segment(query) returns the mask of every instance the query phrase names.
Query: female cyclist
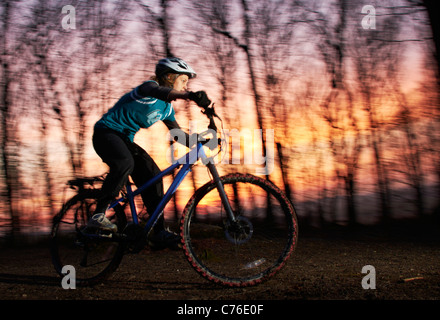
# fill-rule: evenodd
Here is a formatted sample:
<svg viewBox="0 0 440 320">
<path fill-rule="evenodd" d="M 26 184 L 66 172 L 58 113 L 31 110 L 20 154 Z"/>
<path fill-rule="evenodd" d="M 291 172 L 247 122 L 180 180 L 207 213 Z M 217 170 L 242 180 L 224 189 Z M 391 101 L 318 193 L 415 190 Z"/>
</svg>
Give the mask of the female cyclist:
<svg viewBox="0 0 440 320">
<path fill-rule="evenodd" d="M 175 112 L 170 101 L 178 99 L 192 100 L 202 108 L 208 107 L 211 102 L 204 91 L 192 92 L 187 91 L 188 80 L 196 77 L 196 73 L 186 62 L 178 58 L 166 58 L 161 60 L 156 64 L 155 76 L 124 95 L 120 99 L 94 126 L 93 145 L 97 153 L 110 169 L 101 189 L 102 195 L 98 201 L 95 213 L 89 221 L 87 229 L 98 229 L 116 232 L 118 227 L 109 221 L 104 214 L 111 201 L 115 198 L 126 183 L 129 175 L 138 187 L 160 172 L 160 170 L 154 161 L 143 148 L 133 142 L 135 134 L 142 128 L 148 128 L 158 121 L 162 121 L 169 129 L 181 130 L 175 118 Z M 159 248 L 174 247 L 179 241 L 179 235 L 165 229 L 163 215 L 154 227 L 150 242 Z M 161 181 L 155 185 L 145 190 L 142 194 L 142 198 L 149 214 L 153 213 L 163 196 L 163 183 Z M 188 134 L 184 133 L 186 137 L 186 145 L 190 147 Z"/>
</svg>

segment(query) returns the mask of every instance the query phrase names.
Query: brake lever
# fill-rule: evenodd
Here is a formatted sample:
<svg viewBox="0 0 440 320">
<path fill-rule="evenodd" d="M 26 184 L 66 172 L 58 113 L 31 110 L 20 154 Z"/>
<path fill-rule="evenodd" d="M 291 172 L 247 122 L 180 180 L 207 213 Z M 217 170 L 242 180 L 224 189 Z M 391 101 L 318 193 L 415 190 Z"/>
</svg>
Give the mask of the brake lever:
<svg viewBox="0 0 440 320">
<path fill-rule="evenodd" d="M 204 114 L 209 118 L 213 118 L 211 117 L 214 116 L 218 118 L 220 121 L 221 119 L 215 112 L 214 106 L 215 104 L 214 102 L 211 107 L 208 107 L 201 111 Z"/>
</svg>

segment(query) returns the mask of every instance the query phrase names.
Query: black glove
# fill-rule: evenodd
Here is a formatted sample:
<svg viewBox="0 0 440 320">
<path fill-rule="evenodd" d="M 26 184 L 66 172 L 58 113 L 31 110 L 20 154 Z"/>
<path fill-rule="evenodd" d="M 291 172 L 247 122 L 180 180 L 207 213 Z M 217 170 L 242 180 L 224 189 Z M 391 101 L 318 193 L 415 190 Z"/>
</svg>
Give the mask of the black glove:
<svg viewBox="0 0 440 320">
<path fill-rule="evenodd" d="M 204 109 L 206 109 L 211 103 L 205 91 L 199 91 L 197 92 L 189 92 L 189 99 L 193 101 L 200 107 Z"/>
</svg>

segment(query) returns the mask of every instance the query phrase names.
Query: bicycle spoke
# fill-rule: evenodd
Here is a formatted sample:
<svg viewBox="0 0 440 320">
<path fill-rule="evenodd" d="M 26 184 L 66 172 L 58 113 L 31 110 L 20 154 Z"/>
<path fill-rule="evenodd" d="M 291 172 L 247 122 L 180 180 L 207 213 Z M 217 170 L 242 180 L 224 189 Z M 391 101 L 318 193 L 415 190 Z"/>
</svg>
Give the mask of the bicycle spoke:
<svg viewBox="0 0 440 320">
<path fill-rule="evenodd" d="M 258 283 L 269 277 L 282 267 L 294 248 L 296 237 L 296 219 L 293 208 L 275 187 L 256 177 L 251 178 L 247 175 L 236 175 L 228 179 L 223 178 L 224 188 L 230 202 L 236 221 L 229 221 L 225 215 L 221 200 L 216 189 L 208 184 L 188 203 L 184 213 L 182 233 L 185 244 L 184 248 L 191 264 L 204 276 L 213 281 L 232 286 L 238 286 L 254 284 Z M 197 206 L 197 215 L 193 215 L 195 208 Z"/>
</svg>

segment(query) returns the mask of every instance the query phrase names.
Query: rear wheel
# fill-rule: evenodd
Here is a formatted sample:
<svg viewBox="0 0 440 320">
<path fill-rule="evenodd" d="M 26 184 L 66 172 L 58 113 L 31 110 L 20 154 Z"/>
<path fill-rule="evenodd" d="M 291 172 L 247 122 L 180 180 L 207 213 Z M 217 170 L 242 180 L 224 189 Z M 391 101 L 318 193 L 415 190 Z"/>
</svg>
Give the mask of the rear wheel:
<svg viewBox="0 0 440 320">
<path fill-rule="evenodd" d="M 94 213 L 99 190 L 89 189 L 85 189 L 65 203 L 63 207 L 53 220 L 53 225 L 51 233 L 51 254 L 53 263 L 56 270 L 63 277 L 63 266 L 71 266 L 75 268 L 76 283 L 79 285 L 92 285 L 98 283 L 108 277 L 119 265 L 122 259 L 125 248 L 124 242 L 120 241 L 115 234 L 103 233 L 88 234 L 83 231 L 89 219 Z M 109 220 L 118 226 L 118 230 L 122 231 L 125 227 L 127 223 L 125 214 L 121 206 L 116 206 L 115 209 L 107 210 L 106 215 Z"/>
<path fill-rule="evenodd" d="M 236 287 L 243 286 L 255 285 L 268 279 L 277 273 L 284 265 L 295 249 L 298 233 L 297 220 L 294 208 L 283 192 L 270 182 L 255 176 L 240 174 L 232 174 L 220 178 L 236 218 L 235 222 L 229 221 L 214 182 L 209 182 L 199 189 L 189 201 L 185 208 L 181 223 L 181 233 L 184 251 L 188 260 L 198 273 L 209 280 L 223 285 Z"/>
</svg>

